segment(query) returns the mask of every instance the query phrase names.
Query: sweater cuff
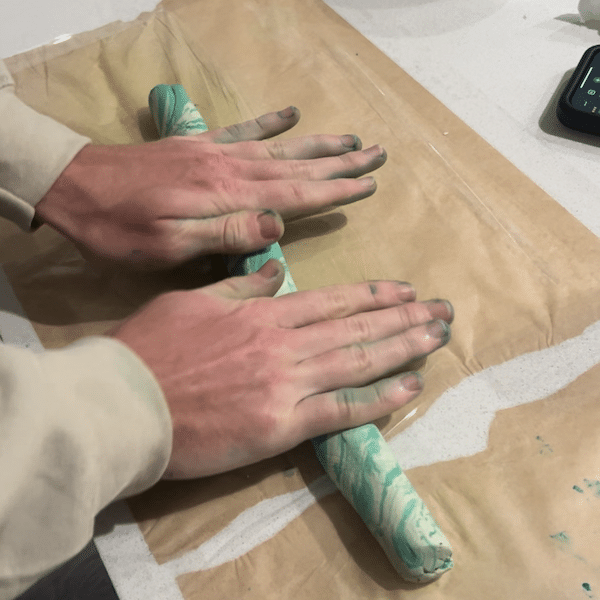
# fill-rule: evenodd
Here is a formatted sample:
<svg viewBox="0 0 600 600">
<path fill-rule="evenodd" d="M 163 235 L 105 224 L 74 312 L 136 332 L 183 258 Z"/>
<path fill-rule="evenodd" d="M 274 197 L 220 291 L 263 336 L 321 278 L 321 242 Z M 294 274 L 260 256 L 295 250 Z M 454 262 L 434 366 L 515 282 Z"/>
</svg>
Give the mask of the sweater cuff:
<svg viewBox="0 0 600 600">
<path fill-rule="evenodd" d="M 169 462 L 172 444 L 172 423 L 169 410 L 161 389 L 150 370 L 142 360 L 122 342 L 110 337 L 96 336 L 81 339 L 60 350 L 47 351 L 39 356 L 42 370 L 49 374 L 61 372 L 65 375 L 59 385 L 59 392 L 82 408 L 73 415 L 72 432 L 78 425 L 88 430 L 89 436 L 82 436 L 81 442 L 89 447 L 96 456 L 90 456 L 90 480 L 101 482 L 95 509 L 99 511 L 113 501 L 140 493 L 154 485 L 163 475 Z M 65 372 L 65 366 L 77 376 L 69 377 Z"/>
<path fill-rule="evenodd" d="M 157 482 L 167 468 L 172 444 L 172 425 L 169 410 L 159 386 L 151 372 L 138 356 L 118 340 L 106 337 L 89 337 L 58 350 L 50 350 L 37 354 L 27 350 L 6 345 L 0 347 L 0 470 L 3 480 L 0 486 L 0 598 L 12 597 L 83 548 L 92 536 L 95 515 L 113 500 L 142 492 Z"/>
<path fill-rule="evenodd" d="M 35 212 L 35 206 L 48 191 L 62 172 L 80 150 L 92 140 L 78 134 L 47 116 L 42 115 L 26 105 L 14 95 L 14 84 L 4 64 L 0 60 L 0 216 L 10 219 L 24 230 L 30 230 Z"/>
</svg>

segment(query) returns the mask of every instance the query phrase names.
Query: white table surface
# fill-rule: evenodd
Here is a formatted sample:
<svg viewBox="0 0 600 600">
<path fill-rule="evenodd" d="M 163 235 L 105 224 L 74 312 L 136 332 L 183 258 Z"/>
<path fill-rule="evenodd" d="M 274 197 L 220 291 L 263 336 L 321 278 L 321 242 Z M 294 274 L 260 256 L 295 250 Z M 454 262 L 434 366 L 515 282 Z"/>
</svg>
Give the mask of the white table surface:
<svg viewBox="0 0 600 600">
<path fill-rule="evenodd" d="M 575 67 L 586 48 L 600 43 L 599 30 L 581 24 L 575 0 L 325 0 L 333 8 L 591 230 L 600 236 L 600 138 L 572 132 L 559 124 L 553 111 L 556 97 L 566 73 Z M 600 323 L 594 324 L 580 336 L 559 346 L 527 355 L 470 377 L 441 397 L 426 415 L 390 442 L 405 469 L 482 451 L 487 443 L 487 430 L 497 410 L 545 397 L 569 383 L 582 372 L 600 362 Z M 239 532 L 245 531 L 246 548 L 236 550 L 243 553 L 276 533 L 319 497 L 333 490 L 321 480 L 309 491 L 279 497 L 246 511 L 220 534 L 180 560 L 157 566 L 135 525 L 121 524 L 95 539 L 122 600 L 142 598 L 182 599 L 173 578 L 179 573 L 206 568 L 235 557 L 230 551 Z M 0 9 L 0 56 L 5 57 L 51 42 L 58 37 L 95 28 L 115 20 L 127 20 L 155 7 L 155 0 L 3 0 Z M 98 519 L 103 522 L 126 521 L 126 506 L 120 502 Z M 460 412 L 449 410 L 457 393 L 471 409 Z M 473 421 L 473 439 L 464 439 L 465 414 Z M 0 305 L 0 328 L 11 308 Z M 482 394 L 487 398 L 485 412 L 481 407 Z M 30 341 L 30 333 L 20 336 Z"/>
<path fill-rule="evenodd" d="M 548 110 L 566 73 L 576 66 L 585 49 L 600 42 L 599 29 L 581 24 L 575 0 L 327 0 L 328 4 L 596 234 L 600 236 L 600 138 L 572 132 L 558 123 L 552 110 Z M 6 57 L 58 39 L 62 36 L 92 29 L 116 20 L 128 20 L 156 6 L 155 0 L 4 0 L 0 9 L 0 57 Z"/>
</svg>

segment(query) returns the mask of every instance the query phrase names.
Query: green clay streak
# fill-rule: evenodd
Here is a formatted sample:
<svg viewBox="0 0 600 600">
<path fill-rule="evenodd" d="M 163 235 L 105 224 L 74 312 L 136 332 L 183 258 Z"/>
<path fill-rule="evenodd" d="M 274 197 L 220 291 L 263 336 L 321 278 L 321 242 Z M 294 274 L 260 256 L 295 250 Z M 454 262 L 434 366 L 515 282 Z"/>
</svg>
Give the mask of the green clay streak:
<svg viewBox="0 0 600 600">
<path fill-rule="evenodd" d="M 312 441 L 317 457 L 325 470 L 344 496 L 353 506 L 382 547 L 397 572 L 405 581 L 422 583 L 434 580 L 453 566 L 450 545 L 401 468 L 377 427 L 372 424 L 315 438 Z M 160 136 L 197 134 L 207 130 L 205 122 L 180 85 L 154 87 L 149 96 L 150 110 L 157 126 Z M 279 244 L 276 243 L 260 251 L 245 255 L 225 258 L 230 275 L 240 276 L 257 271 L 269 258 L 276 258 L 285 268 L 285 280 L 276 296 L 297 291 Z"/>
<path fill-rule="evenodd" d="M 342 493 L 360 514 L 368 528 L 381 545 L 392 564 L 405 580 L 413 582 L 426 582 L 436 578 L 452 567 L 451 547 L 399 465 L 378 429 L 372 424 L 338 433 L 321 436 L 312 440 L 317 456 L 325 469 Z"/>
<path fill-rule="evenodd" d="M 422 562 L 410 545 L 406 543 L 406 539 L 403 533 L 405 531 L 408 519 L 414 511 L 417 503 L 415 499 L 412 499 L 405 505 L 401 520 L 397 528 L 397 532 L 393 539 L 394 548 L 398 554 L 409 568 L 414 569 L 422 565 Z"/>
</svg>

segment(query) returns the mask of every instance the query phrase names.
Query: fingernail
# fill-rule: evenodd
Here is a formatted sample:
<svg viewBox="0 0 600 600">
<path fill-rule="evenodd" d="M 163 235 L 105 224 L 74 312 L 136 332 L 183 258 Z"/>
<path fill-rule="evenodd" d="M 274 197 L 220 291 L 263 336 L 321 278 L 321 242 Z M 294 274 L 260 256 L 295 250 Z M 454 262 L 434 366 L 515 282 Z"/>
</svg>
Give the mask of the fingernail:
<svg viewBox="0 0 600 600">
<path fill-rule="evenodd" d="M 362 144 L 360 138 L 355 135 L 349 134 L 341 137 L 342 144 L 348 148 L 355 150 L 361 149 Z"/>
<path fill-rule="evenodd" d="M 447 322 L 451 323 L 454 319 L 454 308 L 452 304 L 448 301 L 444 299 L 432 299 L 434 300 L 427 301 L 426 304 L 441 304 L 445 306 L 448 311 L 450 315 L 450 317 Z"/>
<path fill-rule="evenodd" d="M 441 340 L 443 344 L 447 343 L 450 338 L 450 327 L 445 321 L 441 320 L 437 320 L 427 324 L 427 331 L 430 336 L 437 339 Z"/>
<path fill-rule="evenodd" d="M 260 275 L 265 279 L 269 280 L 274 279 L 279 275 L 281 268 L 281 264 L 277 260 L 273 259 L 266 262 L 260 270 Z"/>
<path fill-rule="evenodd" d="M 381 146 L 380 145 L 376 145 L 371 147 L 364 151 L 366 153 L 371 154 L 377 157 L 384 158 L 382 159 L 387 159 L 387 153 L 385 149 Z"/>
<path fill-rule="evenodd" d="M 261 235 L 266 240 L 275 240 L 280 238 L 282 234 L 282 223 L 278 214 L 271 210 L 266 210 L 257 217 Z"/>
<path fill-rule="evenodd" d="M 424 384 L 423 379 L 419 372 L 411 372 L 402 376 L 400 383 L 402 387 L 406 390 L 411 391 L 419 391 L 423 389 Z"/>
<path fill-rule="evenodd" d="M 410 283 L 406 282 L 396 282 L 397 286 L 398 286 L 399 290 L 400 297 L 402 301 L 412 301 L 416 300 L 416 291 L 414 287 Z"/>
<path fill-rule="evenodd" d="M 296 114 L 297 108 L 293 106 L 290 106 L 278 112 L 278 115 L 282 118 L 290 118 L 294 116 Z"/>
<path fill-rule="evenodd" d="M 365 187 L 372 187 L 375 185 L 375 181 L 374 177 L 366 177 L 359 179 L 360 183 Z"/>
</svg>

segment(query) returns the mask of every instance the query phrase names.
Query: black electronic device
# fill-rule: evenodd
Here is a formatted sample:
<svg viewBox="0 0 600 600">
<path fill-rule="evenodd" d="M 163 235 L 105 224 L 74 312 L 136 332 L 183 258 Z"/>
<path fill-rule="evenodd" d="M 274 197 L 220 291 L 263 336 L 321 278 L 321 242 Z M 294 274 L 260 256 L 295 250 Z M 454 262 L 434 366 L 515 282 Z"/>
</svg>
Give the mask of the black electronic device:
<svg viewBox="0 0 600 600">
<path fill-rule="evenodd" d="M 590 48 L 585 52 L 562 94 L 558 103 L 557 114 L 559 121 L 569 128 L 588 133 L 600 135 L 600 44 Z"/>
</svg>

